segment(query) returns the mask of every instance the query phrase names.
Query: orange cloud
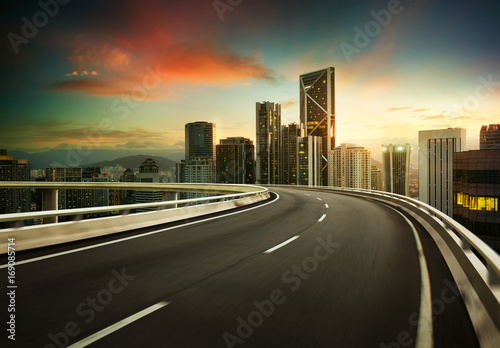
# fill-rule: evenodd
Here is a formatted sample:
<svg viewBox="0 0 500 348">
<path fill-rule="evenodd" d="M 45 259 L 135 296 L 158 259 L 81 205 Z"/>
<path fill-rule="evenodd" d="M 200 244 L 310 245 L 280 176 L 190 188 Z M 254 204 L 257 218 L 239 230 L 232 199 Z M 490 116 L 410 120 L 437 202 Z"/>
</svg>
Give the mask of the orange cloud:
<svg viewBox="0 0 500 348">
<path fill-rule="evenodd" d="M 125 28 L 108 27 L 81 32 L 74 37 L 65 37 L 65 45 L 71 48 L 67 58 L 76 71 L 80 71 L 82 76 L 90 75 L 96 78 L 96 83 L 85 80 L 78 82 L 61 81 L 52 86 L 52 90 L 59 92 L 68 91 L 77 91 L 92 95 L 109 96 L 116 95 L 124 90 L 129 91 L 136 86 L 141 86 L 148 67 L 160 66 L 165 73 L 156 93 L 161 99 L 166 94 L 158 92 L 161 88 L 176 83 L 202 84 L 216 86 L 226 86 L 246 82 L 250 79 L 263 79 L 273 83 L 276 79 L 274 72 L 264 66 L 256 56 L 244 56 L 237 54 L 215 44 L 214 39 L 208 36 L 206 26 L 213 18 L 204 13 L 193 14 L 191 10 L 184 7 L 174 9 L 177 16 L 170 16 L 162 4 L 155 3 L 141 4 L 134 2 L 125 2 L 121 10 L 120 15 L 126 24 Z M 93 73 L 99 70 L 99 76 Z"/>
</svg>

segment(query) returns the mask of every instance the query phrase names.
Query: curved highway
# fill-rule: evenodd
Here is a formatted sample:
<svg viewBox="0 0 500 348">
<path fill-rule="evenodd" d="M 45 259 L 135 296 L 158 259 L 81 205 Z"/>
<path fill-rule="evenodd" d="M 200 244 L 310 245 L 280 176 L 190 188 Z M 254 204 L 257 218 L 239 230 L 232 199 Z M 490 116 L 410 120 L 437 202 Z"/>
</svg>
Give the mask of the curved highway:
<svg viewBox="0 0 500 348">
<path fill-rule="evenodd" d="M 416 345 L 442 347 L 474 347 L 478 345 L 469 317 L 450 273 L 434 242 L 417 222 L 380 203 L 347 195 L 309 190 L 273 188 L 274 199 L 254 207 L 146 231 L 138 231 L 17 254 L 16 279 L 16 341 L 8 340 L 4 329 L 4 346 L 35 347 L 318 347 L 412 347 Z M 4 320 L 8 320 L 7 305 L 8 297 L 3 296 Z M 4 264 L 0 270 L 0 279 L 7 280 L 7 271 Z M 419 243 L 426 258 L 419 258 Z"/>
</svg>

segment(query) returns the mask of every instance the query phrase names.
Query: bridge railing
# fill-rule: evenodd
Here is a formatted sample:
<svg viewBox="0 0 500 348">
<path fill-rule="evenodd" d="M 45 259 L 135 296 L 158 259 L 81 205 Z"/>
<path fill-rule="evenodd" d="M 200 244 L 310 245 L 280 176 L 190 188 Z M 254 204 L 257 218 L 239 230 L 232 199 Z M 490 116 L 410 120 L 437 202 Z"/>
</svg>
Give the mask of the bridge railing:
<svg viewBox="0 0 500 348">
<path fill-rule="evenodd" d="M 208 194 L 220 193 L 221 195 L 179 200 L 175 199 L 166 201 L 145 203 L 138 203 L 122 205 L 116 205 L 58 210 L 58 209 L 16 213 L 0 214 L 0 223 L 26 220 L 51 218 L 63 216 L 81 216 L 85 214 L 90 214 L 121 211 L 122 212 L 128 212 L 131 210 L 143 208 L 165 208 L 169 206 L 176 208 L 180 206 L 186 206 L 190 203 L 209 202 L 218 202 L 268 194 L 268 189 L 263 187 L 248 185 L 204 184 L 156 184 L 142 183 L 138 184 L 134 183 L 69 183 L 63 182 L 59 183 L 17 182 L 0 182 L 0 189 L 7 188 L 36 188 L 44 190 L 73 189 L 94 189 L 99 190 L 108 189 L 131 190 L 160 191 L 167 193 L 185 192 L 198 193 L 210 193 Z M 241 191 L 238 193 L 226 194 L 237 190 Z M 57 204 L 50 204 L 51 208 L 55 205 L 57 208 Z"/>
<path fill-rule="evenodd" d="M 10 214 L 0 214 L 0 223 L 13 223 L 15 227 L 0 229 L 0 253 L 5 253 L 7 249 L 6 245 L 8 238 L 16 238 L 16 250 L 25 250 L 103 236 L 111 234 L 148 228 L 155 228 L 172 222 L 192 219 L 200 216 L 222 212 L 231 209 L 263 201 L 270 198 L 269 190 L 263 187 L 251 185 L 199 184 L 115 183 L 67 183 L 27 182 L 23 183 L 15 182 L 0 182 L 0 189 L 11 188 L 36 188 L 44 190 L 42 211 Z M 58 189 L 111 189 L 132 190 L 163 191 L 161 202 L 142 203 L 101 207 L 95 207 L 57 210 Z M 84 214 L 100 213 L 114 211 L 128 212 L 139 208 L 158 208 L 159 210 L 129 214 L 113 215 L 88 219 L 79 219 Z M 207 193 L 213 196 L 179 200 L 175 199 L 165 199 L 165 197 L 176 197 L 176 192 Z M 22 227 L 20 221 L 43 218 L 43 224 Z M 70 221 L 56 223 L 59 216 L 73 216 L 78 217 Z M 204 202 L 208 204 L 185 206 L 195 202 Z"/>
</svg>

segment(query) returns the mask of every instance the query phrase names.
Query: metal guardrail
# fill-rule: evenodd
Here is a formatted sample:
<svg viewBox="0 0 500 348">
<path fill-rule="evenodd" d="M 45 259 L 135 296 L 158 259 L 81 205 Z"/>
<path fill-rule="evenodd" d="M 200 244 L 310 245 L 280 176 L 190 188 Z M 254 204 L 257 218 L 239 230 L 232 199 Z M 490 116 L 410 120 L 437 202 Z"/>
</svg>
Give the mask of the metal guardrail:
<svg viewBox="0 0 500 348">
<path fill-rule="evenodd" d="M 356 196 L 362 198 L 372 198 L 383 203 L 395 203 L 416 219 L 425 227 L 436 243 L 455 280 L 472 322 L 479 342 L 482 347 L 500 347 L 500 256 L 488 245 L 456 221 L 430 205 L 402 195 L 372 190 L 317 186 L 315 187 L 298 185 L 294 188 L 309 190 L 315 190 Z M 288 189 L 292 186 L 280 186 Z M 278 187 L 279 185 L 264 185 Z M 482 256 L 483 260 L 479 259 L 478 255 Z"/>
<path fill-rule="evenodd" d="M 427 204 L 415 199 L 401 195 L 387 192 L 362 189 L 331 188 L 332 190 L 345 191 L 362 192 L 394 198 L 402 200 L 415 206 L 438 218 L 448 226 L 451 230 L 455 231 L 463 243 L 462 248 L 469 251 L 472 246 L 483 258 L 487 266 L 490 273 L 494 273 L 495 276 L 489 275 L 493 283 L 500 284 L 500 255 L 496 253 L 493 249 L 482 240 L 455 220 L 437 209 Z"/>
<path fill-rule="evenodd" d="M 458 236 L 462 241 L 462 249 L 469 250 L 472 246 L 483 258 L 490 274 L 490 283 L 500 285 L 500 255 L 495 252 L 491 247 L 474 234 L 452 218 L 431 206 L 418 200 L 405 196 L 388 192 L 365 189 L 359 189 L 336 187 L 295 185 L 291 186 L 275 185 L 265 185 L 271 187 L 292 187 L 308 189 L 313 189 L 343 192 L 341 191 L 368 193 L 370 194 L 398 199 L 410 204 L 424 211 L 430 215 L 433 215 L 442 221 L 452 230 L 456 232 Z"/>
<path fill-rule="evenodd" d="M 4 214 L 0 214 L 0 223 L 7 222 L 53 217 L 79 215 L 115 211 L 128 211 L 134 209 L 161 207 L 175 205 L 185 205 L 190 203 L 199 202 L 221 201 L 261 195 L 268 193 L 268 189 L 263 187 L 251 185 L 213 184 L 162 184 L 140 183 L 83 183 L 79 182 L 75 183 L 57 182 L 53 183 L 41 182 L 0 182 L 0 189 L 5 188 L 27 188 L 50 189 L 94 189 L 98 190 L 107 189 L 136 190 L 178 192 L 215 193 L 240 192 L 216 196 L 195 198 L 191 199 L 121 205 L 98 207 L 54 210 Z"/>
</svg>

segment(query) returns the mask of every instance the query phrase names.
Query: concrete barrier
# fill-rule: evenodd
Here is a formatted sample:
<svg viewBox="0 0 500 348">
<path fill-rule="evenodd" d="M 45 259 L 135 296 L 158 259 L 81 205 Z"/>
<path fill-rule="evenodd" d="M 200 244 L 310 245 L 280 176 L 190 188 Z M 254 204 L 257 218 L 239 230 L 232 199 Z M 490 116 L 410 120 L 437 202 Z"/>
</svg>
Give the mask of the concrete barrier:
<svg viewBox="0 0 500 348">
<path fill-rule="evenodd" d="M 5 254 L 7 250 L 8 238 L 15 238 L 16 244 L 16 251 L 26 250 L 80 240 L 103 236 L 121 232 L 184 220 L 205 215 L 224 211 L 259 202 L 270 198 L 270 192 L 263 194 L 230 201 L 221 202 L 150 212 L 116 216 L 52 224 L 31 226 L 19 228 L 13 228 L 0 230 L 0 253 Z"/>
</svg>

